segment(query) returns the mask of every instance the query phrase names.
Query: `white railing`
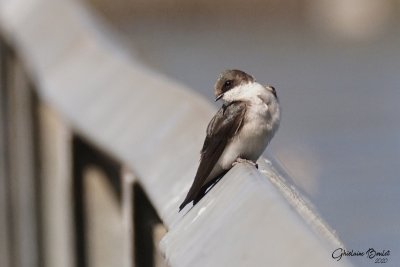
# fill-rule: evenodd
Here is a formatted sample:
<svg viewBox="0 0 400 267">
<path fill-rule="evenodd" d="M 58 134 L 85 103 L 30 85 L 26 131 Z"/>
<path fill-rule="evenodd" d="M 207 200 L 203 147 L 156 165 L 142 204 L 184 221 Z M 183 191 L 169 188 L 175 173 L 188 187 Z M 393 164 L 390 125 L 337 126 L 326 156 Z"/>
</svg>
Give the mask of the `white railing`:
<svg viewBox="0 0 400 267">
<path fill-rule="evenodd" d="M 234 167 L 189 213 L 178 213 L 178 207 L 191 183 L 197 164 L 206 126 L 214 111 L 210 104 L 187 88 L 143 66 L 112 41 L 104 28 L 80 2 L 70 1 L 37 0 L 31 1 L 14 0 L 0 2 L 1 35 L 10 49 L 3 49 L 4 67 L 10 75 L 6 82 L 2 102 L 6 103 L 17 92 L 25 92 L 19 97 L 33 107 L 37 125 L 28 129 L 24 123 L 13 130 L 35 132 L 37 136 L 29 140 L 13 159 L 15 167 L 23 166 L 35 169 L 22 168 L 28 178 L 19 178 L 20 184 L 13 185 L 21 193 L 14 195 L 4 193 L 6 205 L 0 206 L 0 216 L 17 209 L 10 221 L 1 221 L 0 231 L 10 231 L 9 238 L 0 237 L 0 245 L 5 256 L 0 261 L 1 266 L 161 266 L 166 263 L 157 248 L 162 252 L 169 266 L 349 266 L 345 260 L 336 263 L 331 257 L 332 249 L 342 246 L 335 235 L 323 221 L 267 160 L 260 160 L 260 171 L 244 164 Z M 23 174 L 15 173 L 2 178 L 3 185 Z M 21 85 L 13 85 L 13 73 L 20 74 L 18 81 L 26 81 Z M 40 177 L 37 186 L 29 187 L 34 179 L 34 172 Z M 37 101 L 32 101 L 30 94 L 32 88 L 38 94 Z M 28 160 L 39 157 L 41 163 L 33 164 Z M 11 227 L 22 215 L 24 222 Z M 9 173 L 9 167 L 1 165 L 3 173 Z M 11 60 L 19 66 L 16 70 L 11 68 Z M 31 151 L 31 155 L 24 155 L 24 149 Z M 11 57 L 7 51 L 16 51 Z M 11 190 L 8 184 L 3 191 Z"/>
</svg>

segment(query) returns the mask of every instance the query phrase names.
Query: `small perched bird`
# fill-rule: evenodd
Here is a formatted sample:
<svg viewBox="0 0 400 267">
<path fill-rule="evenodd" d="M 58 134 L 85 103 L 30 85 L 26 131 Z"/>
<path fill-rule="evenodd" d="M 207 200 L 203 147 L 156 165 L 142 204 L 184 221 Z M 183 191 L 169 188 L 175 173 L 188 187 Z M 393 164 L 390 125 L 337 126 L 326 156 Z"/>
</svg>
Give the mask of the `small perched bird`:
<svg viewBox="0 0 400 267">
<path fill-rule="evenodd" d="M 278 129 L 280 120 L 280 110 L 277 95 L 274 87 L 270 86 L 265 86 L 255 81 L 254 77 L 240 70 L 226 70 L 220 74 L 215 85 L 215 91 L 216 101 L 221 99 L 225 102 L 212 119 L 207 128 L 207 133 L 201 153 L 200 163 L 193 183 L 185 199 L 178 209 L 181 210 L 192 201 L 194 205 L 204 196 L 208 188 L 218 180 L 234 165 L 241 162 L 246 162 L 258 167 L 256 162 Z"/>
</svg>

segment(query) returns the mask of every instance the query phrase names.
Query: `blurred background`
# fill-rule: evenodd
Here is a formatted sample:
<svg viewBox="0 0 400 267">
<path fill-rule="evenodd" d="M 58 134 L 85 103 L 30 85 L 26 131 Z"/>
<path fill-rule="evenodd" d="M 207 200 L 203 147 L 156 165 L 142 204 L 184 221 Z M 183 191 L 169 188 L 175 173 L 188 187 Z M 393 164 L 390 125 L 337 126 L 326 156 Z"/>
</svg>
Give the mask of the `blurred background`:
<svg viewBox="0 0 400 267">
<path fill-rule="evenodd" d="M 241 1 L 182 1 L 178 0 L 126 1 L 115 1 L 87 0 L 120 35 L 123 42 L 132 49 L 132 53 L 149 66 L 188 85 L 211 101 L 213 100 L 213 86 L 219 72 L 228 68 L 237 68 L 251 73 L 257 80 L 276 87 L 282 107 L 282 120 L 280 129 L 266 152 L 278 161 L 296 186 L 300 188 L 337 233 L 349 249 L 362 250 L 369 248 L 390 249 L 394 258 L 400 261 L 400 163 L 400 0 L 343 0 L 263 1 L 259 0 Z"/>
<path fill-rule="evenodd" d="M 178 81 L 212 102 L 214 82 L 221 71 L 230 68 L 241 69 L 255 76 L 258 81 L 275 86 L 282 106 L 281 127 L 264 155 L 273 161 L 300 192 L 306 196 L 321 216 L 334 229 L 348 250 L 363 251 L 373 247 L 376 251 L 390 250 L 389 262 L 384 266 L 397 266 L 400 261 L 400 115 L 400 0 L 300 0 L 296 1 L 228 0 L 213 1 L 157 0 L 81 0 L 103 25 L 128 56 L 141 61 L 149 68 Z M 109 190 L 99 182 L 92 193 L 88 192 L 88 206 L 103 202 L 116 206 L 122 194 L 118 178 L 112 178 L 110 184 L 114 185 L 113 197 L 107 200 L 110 193 L 95 193 Z M 114 263 L 121 261 L 118 253 L 111 255 L 101 253 L 108 250 L 99 247 L 97 259 L 115 258 Z M 351 261 L 357 266 L 374 265 L 373 261 L 351 256 Z M 122 233 L 118 231 L 120 222 L 114 222 L 115 235 L 110 237 L 110 243 L 124 238 Z M 88 171 L 77 170 L 82 175 L 101 177 L 105 175 L 96 169 Z M 108 217 L 111 225 L 113 216 L 122 216 L 112 212 L 100 215 L 108 209 L 106 203 L 104 209 L 98 210 L 101 218 Z M 93 152 L 79 141 L 73 141 L 77 151 Z M 64 132 L 50 116 L 47 120 L 48 127 Z M 102 234 L 102 225 L 91 228 L 93 238 Z M 57 217 L 60 224 L 65 223 L 68 215 Z M 157 225 L 160 220 L 154 212 L 150 216 Z M 55 211 L 66 207 L 51 203 Z M 106 170 L 115 170 L 120 168 L 112 164 Z M 63 235 L 57 229 L 53 229 L 53 235 Z M 166 230 L 160 229 L 160 237 Z M 22 170 L 22 174 L 33 170 Z M 216 109 L 221 103 L 214 103 Z M 3 120 L 3 130 L 7 127 Z M 110 177 L 118 177 L 111 172 Z M 87 263 L 77 263 L 82 267 Z M 30 266 L 22 263 L 17 266 Z M 163 261 L 159 255 L 157 261 Z"/>
</svg>

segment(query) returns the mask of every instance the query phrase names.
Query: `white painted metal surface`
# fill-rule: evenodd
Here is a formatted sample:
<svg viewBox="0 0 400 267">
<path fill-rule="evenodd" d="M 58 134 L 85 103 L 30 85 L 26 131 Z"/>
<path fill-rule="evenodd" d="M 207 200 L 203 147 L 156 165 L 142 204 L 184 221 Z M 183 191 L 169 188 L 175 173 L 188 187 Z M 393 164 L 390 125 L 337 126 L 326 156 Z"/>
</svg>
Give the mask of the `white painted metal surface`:
<svg viewBox="0 0 400 267">
<path fill-rule="evenodd" d="M 311 212 L 302 213 L 310 208 L 281 180 L 276 188 L 270 181 L 281 179 L 272 167 L 263 164 L 262 168 L 269 174 L 268 178 L 251 166 L 245 165 L 235 167 L 207 194 L 203 200 L 173 225 L 161 244 L 171 266 L 348 266 L 343 262 L 333 261 L 330 255 L 333 248 L 341 246 L 330 230 Z M 314 226 L 321 227 L 319 233 L 311 231 Z M 288 198 L 293 206 L 287 203 Z"/>
<path fill-rule="evenodd" d="M 50 164 L 43 164 L 41 173 L 42 191 L 43 222 L 46 226 L 46 231 L 43 237 L 45 263 L 47 266 L 70 267 L 75 266 L 74 257 L 73 244 L 74 240 L 71 234 L 73 232 L 72 209 L 73 202 L 70 190 L 72 182 L 70 178 L 72 170 L 71 153 L 69 146 L 71 139 L 71 132 L 63 125 L 56 111 L 45 105 L 39 106 L 40 125 L 42 132 L 42 140 L 40 141 L 42 154 L 41 160 Z"/>
</svg>

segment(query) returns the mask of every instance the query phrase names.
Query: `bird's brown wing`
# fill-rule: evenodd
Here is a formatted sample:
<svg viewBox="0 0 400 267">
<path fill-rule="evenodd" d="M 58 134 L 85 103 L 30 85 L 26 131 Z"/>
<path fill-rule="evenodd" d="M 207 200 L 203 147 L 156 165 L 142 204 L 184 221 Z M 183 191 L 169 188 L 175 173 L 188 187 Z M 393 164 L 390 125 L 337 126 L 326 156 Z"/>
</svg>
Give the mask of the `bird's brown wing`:
<svg viewBox="0 0 400 267">
<path fill-rule="evenodd" d="M 240 129 L 243 123 L 244 117 L 246 110 L 246 102 L 239 101 L 233 102 L 227 105 L 223 105 L 210 122 L 207 129 L 207 133 L 201 153 L 201 157 L 199 166 L 193 183 L 185 199 L 179 208 L 181 210 L 189 203 L 196 198 L 210 173 L 220 157 L 228 143 Z"/>
</svg>

